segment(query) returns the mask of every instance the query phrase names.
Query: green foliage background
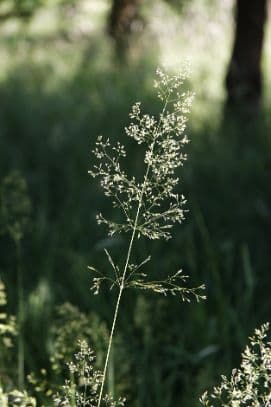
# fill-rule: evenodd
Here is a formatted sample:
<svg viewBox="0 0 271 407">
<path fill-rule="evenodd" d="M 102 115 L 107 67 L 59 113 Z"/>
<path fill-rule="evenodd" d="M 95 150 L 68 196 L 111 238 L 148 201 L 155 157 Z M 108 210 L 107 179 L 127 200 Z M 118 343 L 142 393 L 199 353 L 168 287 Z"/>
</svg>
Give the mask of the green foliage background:
<svg viewBox="0 0 271 407">
<path fill-rule="evenodd" d="M 224 93 L 223 82 L 231 47 L 232 33 L 232 2 L 195 0 L 182 4 L 181 13 L 162 2 L 151 2 L 143 10 L 147 23 L 144 33 L 138 33 L 133 41 L 126 65 L 121 65 L 116 59 L 112 42 L 106 35 L 105 25 L 110 5 L 105 1 L 67 3 L 48 1 L 35 11 L 31 19 L 8 19 L 0 23 L 0 62 L 0 173 L 2 179 L 13 170 L 18 170 L 25 177 L 32 206 L 30 225 L 24 238 L 22 262 L 25 292 L 25 337 L 27 373 L 48 367 L 53 351 L 54 330 L 50 328 L 57 323 L 55 306 L 69 301 L 88 315 L 92 313 L 104 323 L 110 326 L 115 294 L 106 292 L 94 298 L 89 291 L 90 279 L 86 265 L 94 264 L 103 268 L 103 247 L 109 248 L 120 262 L 127 243 L 119 238 L 107 239 L 103 229 L 96 226 L 95 217 L 99 210 L 110 211 L 107 201 L 87 173 L 91 165 L 90 151 L 98 134 L 126 142 L 123 127 L 127 124 L 129 108 L 134 101 L 142 100 L 146 110 L 154 113 L 160 111 L 152 87 L 155 67 L 163 61 L 173 65 L 186 56 L 191 57 L 193 72 L 191 86 L 197 95 L 189 127 L 190 144 L 187 149 L 189 159 L 181 173 L 181 189 L 187 197 L 189 211 L 185 224 L 175 229 L 175 238 L 167 243 L 140 243 L 137 255 L 152 253 L 152 262 L 147 271 L 162 274 L 181 266 L 195 284 L 206 283 L 208 300 L 200 304 L 180 305 L 179 301 L 133 292 L 126 294 L 118 325 L 118 334 L 111 362 L 109 386 L 111 391 L 127 396 L 129 406 L 196 406 L 199 395 L 209 386 L 217 382 L 221 373 L 228 373 L 238 362 L 238 356 L 248 336 L 260 323 L 269 319 L 271 303 L 270 290 L 271 155 L 269 82 L 268 69 L 270 62 L 268 26 L 264 64 L 265 82 L 265 98 L 263 111 L 228 115 L 223 110 Z M 13 242 L 4 234 L 0 235 L 0 275 L 7 287 L 10 311 L 15 315 L 17 308 L 16 268 Z M 140 172 L 138 153 L 131 150 L 131 171 Z M 100 361 L 103 356 L 103 344 L 96 349 Z"/>
</svg>

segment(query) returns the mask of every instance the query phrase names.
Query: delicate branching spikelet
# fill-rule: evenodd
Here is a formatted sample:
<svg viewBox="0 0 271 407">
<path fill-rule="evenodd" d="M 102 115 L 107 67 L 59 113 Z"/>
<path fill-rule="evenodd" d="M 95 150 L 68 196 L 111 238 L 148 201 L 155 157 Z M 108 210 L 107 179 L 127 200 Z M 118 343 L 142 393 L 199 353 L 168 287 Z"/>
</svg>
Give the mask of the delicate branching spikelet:
<svg viewBox="0 0 271 407">
<path fill-rule="evenodd" d="M 7 301 L 5 287 L 2 281 L 0 279 L 0 351 L 1 349 L 1 345 L 2 345 L 7 348 L 12 346 L 13 344 L 13 337 L 17 335 L 16 321 L 14 316 L 9 316 L 5 311 L 5 307 L 7 303 Z"/>
<path fill-rule="evenodd" d="M 88 315 L 82 312 L 76 307 L 69 303 L 65 303 L 57 308 L 57 318 L 52 330 L 54 336 L 53 355 L 50 359 L 52 368 L 57 373 L 62 372 L 64 363 L 70 360 L 76 349 L 78 340 L 85 340 L 94 344 L 97 352 L 96 346 L 105 348 L 108 340 L 108 333 L 106 327 L 95 314 Z"/>
<path fill-rule="evenodd" d="M 5 391 L 7 387 L 10 391 L 10 384 L 13 380 L 14 376 L 13 360 L 14 352 L 14 341 L 17 334 L 17 325 L 16 320 L 14 316 L 10 316 L 6 311 L 7 301 L 7 297 L 5 287 L 3 283 L 0 278 L 0 407 L 8 406 L 8 395 Z"/>
<path fill-rule="evenodd" d="M 5 287 L 0 279 L 0 356 L 1 362 L 3 362 L 2 358 L 4 358 L 5 354 L 4 349 L 1 347 L 7 348 L 11 348 L 13 345 L 13 339 L 17 334 L 17 330 L 16 319 L 12 316 L 8 316 L 6 312 L 1 308 L 6 306 L 7 302 Z M 16 389 L 7 391 L 3 387 L 3 381 L 1 380 L 0 387 L 0 406 L 3 407 L 17 406 L 24 407 L 36 407 L 36 402 L 35 398 L 29 396 L 26 391 L 20 391 Z M 3 366 L 0 366 L 1 373 L 4 371 Z M 2 378 L 0 373 L 0 379 Z"/>
<path fill-rule="evenodd" d="M 209 407 L 240 407 L 244 406 L 255 407 L 271 407 L 271 343 L 267 339 L 269 328 L 269 324 L 267 323 L 262 325 L 259 329 L 256 329 L 254 334 L 250 339 L 250 345 L 248 345 L 242 355 L 241 368 L 233 370 L 230 379 L 222 375 L 222 380 L 220 385 L 213 388 L 212 394 L 205 392 L 200 399 L 202 405 Z"/>
<path fill-rule="evenodd" d="M 94 365 L 95 357 L 93 351 L 88 346 L 86 341 L 79 341 L 79 351 L 74 356 L 74 360 L 68 364 L 71 379 L 66 381 L 65 385 L 64 385 L 60 394 L 57 394 L 54 398 L 55 406 L 78 407 L 96 407 L 98 402 L 98 392 L 102 378 L 102 374 L 98 371 L 95 370 Z M 101 404 L 105 407 L 119 407 L 124 406 L 124 400 L 120 399 L 116 401 L 109 395 L 105 395 Z"/>
<path fill-rule="evenodd" d="M 179 180 L 175 173 L 176 169 L 181 166 L 186 159 L 186 155 L 182 151 L 183 146 L 189 141 L 184 133 L 193 97 L 191 92 L 181 90 L 188 75 L 187 71 L 177 75 L 170 75 L 158 68 L 157 79 L 154 85 L 162 102 L 162 113 L 156 117 L 141 112 L 141 105 L 138 101 L 132 108 L 130 115 L 132 122 L 126 129 L 126 134 L 138 143 L 145 145 L 145 154 L 143 159 L 145 168 L 145 174 L 142 180 L 137 180 L 134 176 L 130 176 L 122 169 L 121 160 L 126 158 L 125 146 L 118 143 L 112 147 L 109 139 L 98 138 L 93 152 L 98 162 L 89 173 L 94 177 L 99 178 L 105 195 L 111 199 L 114 207 L 120 209 L 122 216 L 122 223 L 107 219 L 100 213 L 97 217 L 98 224 L 107 224 L 110 236 L 123 232 L 132 232 L 132 242 L 136 234 L 138 238 L 142 236 L 150 239 L 171 238 L 171 228 L 175 222 L 181 223 L 184 218 L 184 211 L 183 206 L 186 202 L 184 196 L 177 193 L 175 188 Z M 183 288 L 180 284 L 187 280 L 181 271 L 169 276 L 165 281 L 146 281 L 146 274 L 137 271 L 151 259 L 148 257 L 138 264 L 132 264 L 128 261 L 124 274 L 114 262 L 109 252 L 105 250 L 106 255 L 113 270 L 112 277 L 97 270 L 93 267 L 88 267 L 94 274 L 92 289 L 94 293 L 98 294 L 102 283 L 108 281 L 111 287 L 117 286 L 134 287 L 151 290 L 157 293 L 178 295 L 183 300 L 188 300 L 193 295 L 198 300 L 205 297 L 201 293 L 204 285 L 191 289 Z"/>
<path fill-rule="evenodd" d="M 172 225 L 183 222 L 185 197 L 174 190 L 179 180 L 175 172 L 183 163 L 186 159 L 186 155 L 182 152 L 182 148 L 188 141 L 185 131 L 187 119 L 193 97 L 191 92 L 182 90 L 184 82 L 187 78 L 187 72 L 172 76 L 158 68 L 157 79 L 154 85 L 157 90 L 158 96 L 162 103 L 162 109 L 160 115 L 156 117 L 143 113 L 139 102 L 133 106 L 130 115 L 131 123 L 126 129 L 126 135 L 145 147 L 145 152 L 142 165 L 145 170 L 143 178 L 138 180 L 133 176 L 129 176 L 124 169 L 122 162 L 126 156 L 125 147 L 119 143 L 112 146 L 109 140 L 99 136 L 93 152 L 98 162 L 89 173 L 92 177 L 100 179 L 101 186 L 106 196 L 111 198 L 114 207 L 119 209 L 122 216 L 121 220 L 117 222 L 106 218 L 100 213 L 97 217 L 98 224 L 105 224 L 108 228 L 109 235 L 129 231 L 131 235 L 123 270 L 114 262 L 109 252 L 105 251 L 109 262 L 113 270 L 113 275 L 105 274 L 92 267 L 88 268 L 96 274 L 93 280 L 92 290 L 97 294 L 103 281 L 108 281 L 112 287 L 117 286 L 119 290 L 114 313 L 97 407 L 101 406 L 104 385 L 122 293 L 125 288 L 132 287 L 151 290 L 164 295 L 170 294 L 179 296 L 180 300 L 189 300 L 191 295 L 198 300 L 206 297 L 200 293 L 204 285 L 191 289 L 183 289 L 182 284 L 186 278 L 179 271 L 161 281 L 147 281 L 146 274 L 137 271 L 149 261 L 149 257 L 137 264 L 131 263 L 131 256 L 135 238 L 145 237 L 151 239 L 170 239 Z"/>
<path fill-rule="evenodd" d="M 181 88 L 187 76 L 187 73 L 172 76 L 157 69 L 158 80 L 154 83 L 158 90 L 158 96 L 163 102 L 162 112 L 158 118 L 141 112 L 141 104 L 137 103 L 133 106 L 130 115 L 132 122 L 126 129 L 126 134 L 140 144 L 144 143 L 146 147 L 144 161 L 147 169 L 144 179 L 140 181 L 128 176 L 121 166 L 121 159 L 126 156 L 125 147 L 119 143 L 112 147 L 109 140 L 99 136 L 93 153 L 99 161 L 89 173 L 94 177 L 99 177 L 106 196 L 111 197 L 114 206 L 121 209 L 123 216 L 123 222 L 119 223 L 106 219 L 101 213 L 97 217 L 98 223 L 104 223 L 108 226 L 110 235 L 117 233 L 136 229 L 138 236 L 143 235 L 151 239 L 167 238 L 171 237 L 170 229 L 175 222 L 181 223 L 184 218 L 183 206 L 185 202 L 185 197 L 173 191 L 178 182 L 178 178 L 175 174 L 175 170 L 186 160 L 186 155 L 182 153 L 182 147 L 189 141 L 184 133 L 193 95 L 189 92 L 182 92 Z M 135 217 L 139 205 L 140 209 L 139 216 L 135 225 Z"/>
<path fill-rule="evenodd" d="M 101 322 L 97 315 L 93 313 L 87 314 L 83 313 L 76 307 L 69 303 L 64 303 L 56 308 L 56 318 L 51 330 L 53 337 L 51 350 L 52 354 L 50 358 L 50 370 L 42 369 L 38 372 L 32 372 L 27 376 L 28 382 L 32 385 L 34 393 L 46 399 L 49 404 L 53 395 L 58 391 L 58 386 L 62 381 L 61 377 L 66 376 L 67 370 L 67 365 L 73 358 L 74 354 L 78 348 L 78 342 L 79 340 L 91 343 L 99 355 L 104 352 L 108 338 L 108 333 L 105 324 Z M 96 364 L 98 366 L 102 366 L 101 355 Z"/>
<path fill-rule="evenodd" d="M 191 297 L 195 297 L 196 300 L 199 301 L 205 297 L 201 294 L 201 290 L 205 288 L 203 285 L 194 288 L 184 287 L 181 285 L 187 281 L 188 277 L 182 273 L 181 269 L 174 274 L 168 277 L 164 280 L 158 281 L 145 281 L 146 274 L 142 273 L 138 274 L 138 278 L 135 280 L 131 280 L 131 283 L 127 278 L 127 287 L 132 287 L 145 290 L 150 290 L 156 293 L 163 294 L 164 296 L 171 295 L 175 296 L 179 295 L 182 301 L 187 302 L 191 302 Z"/>
<path fill-rule="evenodd" d="M 0 406 L 3 407 L 11 407 L 15 406 L 22 407 L 36 407 L 37 405 L 36 400 L 32 397 L 29 396 L 26 391 L 22 391 L 14 390 L 7 393 L 5 393 L 0 384 Z"/>
</svg>

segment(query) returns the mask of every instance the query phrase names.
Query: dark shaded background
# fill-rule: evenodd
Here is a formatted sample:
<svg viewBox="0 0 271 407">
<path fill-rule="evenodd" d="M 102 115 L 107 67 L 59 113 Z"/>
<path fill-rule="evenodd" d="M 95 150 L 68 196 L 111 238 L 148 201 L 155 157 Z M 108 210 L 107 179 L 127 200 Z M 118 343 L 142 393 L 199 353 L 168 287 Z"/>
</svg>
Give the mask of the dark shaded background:
<svg viewBox="0 0 271 407">
<path fill-rule="evenodd" d="M 152 86 L 156 66 L 164 63 L 176 69 L 187 56 L 192 65 L 191 87 L 196 96 L 189 127 L 189 159 L 180 173 L 180 190 L 187 196 L 189 213 L 184 224 L 176 228 L 174 239 L 168 242 L 139 242 L 134 255 L 135 259 L 151 253 L 152 259 L 146 271 L 160 277 L 180 267 L 191 277 L 191 285 L 206 283 L 208 300 L 202 303 L 181 304 L 175 299 L 127 291 L 118 324 L 118 333 L 110 367 L 109 390 L 127 395 L 128 406 L 195 406 L 201 393 L 239 363 L 240 353 L 253 329 L 270 318 L 271 299 L 270 290 L 271 159 L 270 112 L 270 23 L 266 19 L 265 2 L 252 2 L 255 8 L 250 10 L 249 2 L 239 1 L 237 13 L 232 0 L 152 1 L 116 1 L 113 5 L 106 0 L 18 2 L 0 2 L 0 174 L 2 180 L 13 170 L 18 170 L 27 182 L 32 208 L 29 227 L 22 241 L 22 259 L 25 311 L 24 328 L 26 373 L 48 367 L 50 355 L 54 353 L 54 332 L 52 328 L 56 323 L 56 306 L 69 301 L 86 314 L 91 313 L 95 333 L 97 320 L 110 326 L 116 293 L 105 290 L 96 298 L 90 292 L 90 278 L 87 265 L 107 267 L 102 248 L 108 247 L 121 264 L 127 246 L 125 238 L 107 239 L 104 228 L 96 226 L 95 215 L 100 210 L 110 214 L 111 206 L 87 172 L 93 163 L 90 151 L 98 134 L 104 134 L 112 139 L 127 142 L 123 129 L 132 103 L 141 99 L 146 110 L 156 114 L 160 107 Z M 7 286 L 10 311 L 16 314 L 18 306 L 15 247 L 12 240 L 3 232 L 0 237 L 0 275 Z M 129 161 L 129 169 L 135 173 L 140 172 L 140 156 L 127 145 L 133 159 Z M 100 361 L 104 351 L 98 340 L 93 345 Z M 234 14 L 238 23 L 235 30 Z"/>
</svg>

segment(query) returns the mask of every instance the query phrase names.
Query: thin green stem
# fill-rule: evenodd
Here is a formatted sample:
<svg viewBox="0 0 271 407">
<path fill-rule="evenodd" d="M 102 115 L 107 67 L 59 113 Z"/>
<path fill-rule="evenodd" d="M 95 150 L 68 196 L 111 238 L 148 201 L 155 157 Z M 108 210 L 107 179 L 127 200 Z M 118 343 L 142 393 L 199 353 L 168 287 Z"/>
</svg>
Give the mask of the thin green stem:
<svg viewBox="0 0 271 407">
<path fill-rule="evenodd" d="M 108 366 L 109 359 L 112 346 L 113 338 L 115 330 L 116 323 L 119 310 L 120 302 L 124 288 L 125 279 L 129 263 L 130 258 L 137 225 L 140 209 L 141 204 L 140 203 L 142 199 L 141 199 L 139 203 L 136 217 L 132 234 L 131 239 L 129 245 L 126 261 L 122 277 L 118 296 L 115 308 L 113 320 L 110 334 L 108 346 L 105 363 L 103 371 L 102 381 L 99 396 L 98 403 L 97 407 L 100 407 L 105 381 L 106 374 Z"/>
<path fill-rule="evenodd" d="M 17 363 L 18 385 L 19 389 L 24 389 L 24 364 L 25 360 L 24 349 L 24 330 L 23 326 L 24 322 L 24 290 L 23 283 L 22 264 L 21 241 L 16 239 L 15 241 L 16 251 L 17 273 L 17 285 L 18 307 L 18 339 L 18 358 Z"/>
<path fill-rule="evenodd" d="M 85 376 L 84 379 L 84 390 L 83 407 L 85 407 L 87 402 L 87 382 Z M 85 367 L 86 363 L 84 363 L 84 369 L 83 367 L 84 377 L 85 375 Z"/>
<path fill-rule="evenodd" d="M 107 378 L 108 382 L 108 386 L 107 386 L 109 394 L 111 395 L 114 400 L 115 394 L 115 375 L 114 356 L 114 341 L 112 344 L 111 351 L 108 368 Z"/>
<path fill-rule="evenodd" d="M 138 222 L 141 207 L 146 183 L 150 169 L 150 165 L 148 165 L 144 178 L 144 182 L 142 188 L 137 210 L 133 229 L 132 234 L 129 245 L 127 256 L 123 273 L 121 278 L 121 282 L 118 296 L 115 308 L 113 320 L 110 334 L 106 357 L 103 373 L 102 380 L 97 407 L 100 407 L 102 398 L 105 381 L 106 374 L 108 366 L 109 359 L 112 346 L 116 323 L 118 315 L 121 298 L 125 287 L 125 280 L 127 272 L 132 250 L 134 240 Z"/>
<path fill-rule="evenodd" d="M 146 171 L 144 177 L 144 179 L 139 199 L 137 210 L 132 233 L 129 245 L 125 264 L 123 272 L 121 279 L 119 291 L 114 312 L 113 320 L 111 328 L 107 350 L 105 362 L 102 376 L 102 380 L 99 395 L 97 407 L 100 407 L 102 399 L 107 370 L 114 336 L 117 319 L 119 311 L 120 303 L 125 286 L 125 281 L 130 259 L 135 236 L 138 224 L 139 216 L 143 201 L 143 198 L 147 181 L 149 175 L 150 167 L 150 163 L 148 163 Z M 168 98 L 167 96 L 160 118 L 159 123 L 154 134 L 157 135 L 161 124 L 161 118 L 164 114 L 168 102 Z M 153 153 L 156 137 L 154 137 L 151 148 L 151 154 Z"/>
</svg>

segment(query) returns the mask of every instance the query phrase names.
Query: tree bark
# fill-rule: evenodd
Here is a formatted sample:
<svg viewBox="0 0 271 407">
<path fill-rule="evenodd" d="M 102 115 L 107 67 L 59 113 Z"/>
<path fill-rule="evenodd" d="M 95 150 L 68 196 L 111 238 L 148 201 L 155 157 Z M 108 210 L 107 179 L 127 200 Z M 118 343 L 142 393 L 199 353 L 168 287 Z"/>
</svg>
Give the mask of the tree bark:
<svg viewBox="0 0 271 407">
<path fill-rule="evenodd" d="M 112 5 L 111 11 L 109 16 L 108 27 L 108 31 L 111 36 L 115 41 L 117 49 L 120 53 L 124 53 L 128 45 L 129 41 L 129 37 L 135 29 L 136 22 L 140 20 L 139 15 L 139 8 L 141 0 L 113 0 Z"/>
<path fill-rule="evenodd" d="M 264 29 L 267 16 L 267 0 L 237 0 L 236 14 L 235 18 L 236 20 L 235 37 L 233 51 L 226 78 L 226 86 L 228 94 L 227 104 L 231 106 L 233 105 L 254 106 L 259 106 L 261 100 L 262 90 L 262 84 L 261 61 L 264 37 Z"/>
</svg>

